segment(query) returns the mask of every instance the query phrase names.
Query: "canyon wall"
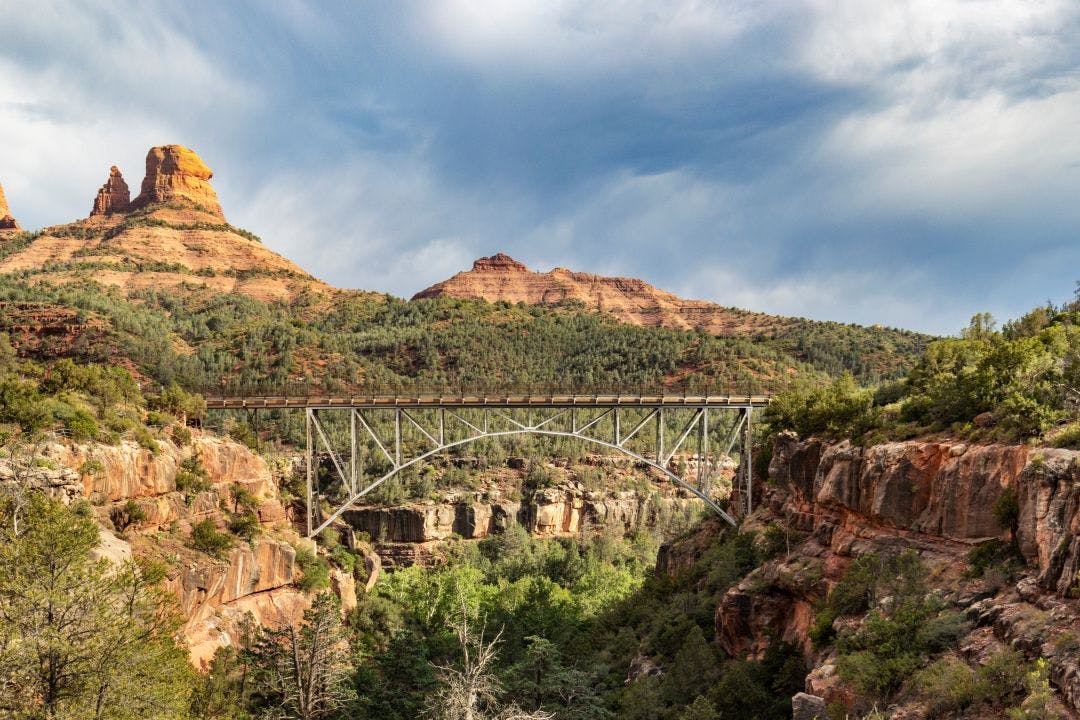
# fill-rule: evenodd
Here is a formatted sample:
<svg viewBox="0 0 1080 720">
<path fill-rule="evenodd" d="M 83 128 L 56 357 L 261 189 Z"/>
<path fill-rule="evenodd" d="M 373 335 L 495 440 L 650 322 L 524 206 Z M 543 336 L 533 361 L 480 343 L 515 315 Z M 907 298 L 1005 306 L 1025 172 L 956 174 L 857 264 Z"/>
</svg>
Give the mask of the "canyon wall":
<svg viewBox="0 0 1080 720">
<path fill-rule="evenodd" d="M 930 573 L 931 586 L 973 623 L 971 633 L 960 641 L 959 654 L 975 665 L 995 647 L 1009 645 L 1050 661 L 1051 680 L 1065 702 L 1080 709 L 1080 664 L 1074 654 L 1053 639 L 1080 627 L 1080 607 L 1075 598 L 1080 587 L 1080 452 L 999 444 L 975 445 L 953 440 L 892 442 L 869 447 L 782 436 L 776 440 L 760 504 L 740 530 L 760 532 L 777 521 L 799 533 L 788 552 L 761 566 L 724 594 L 715 611 L 715 640 L 729 655 L 760 658 L 770 644 L 780 639 L 800 646 L 811 669 L 806 681 L 806 692 L 851 706 L 853 693 L 840 679 L 830 652 L 815 649 L 808 636 L 820 604 L 854 558 L 869 552 L 918 551 Z M 992 538 L 1009 542 L 1012 533 L 1015 526 L 1015 539 L 1027 565 L 1016 581 L 1001 583 L 967 575 L 969 552 Z M 700 556 L 708 543 L 699 536 L 663 550 L 658 569 L 674 574 Z M 1015 497 L 1013 519 L 994 511 L 1002 498 Z"/>
</svg>

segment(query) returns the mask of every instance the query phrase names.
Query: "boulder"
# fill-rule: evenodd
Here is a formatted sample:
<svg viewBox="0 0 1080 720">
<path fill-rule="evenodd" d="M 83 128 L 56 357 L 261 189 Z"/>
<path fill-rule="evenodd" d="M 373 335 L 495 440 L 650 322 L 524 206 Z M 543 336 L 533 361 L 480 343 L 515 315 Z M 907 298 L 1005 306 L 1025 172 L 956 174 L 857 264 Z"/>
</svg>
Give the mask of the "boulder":
<svg viewBox="0 0 1080 720">
<path fill-rule="evenodd" d="M 826 704 L 823 698 L 801 692 L 792 697 L 792 720 L 827 720 L 826 708 Z"/>
<path fill-rule="evenodd" d="M 174 201 L 187 201 L 224 220 L 224 215 L 215 191 L 208 181 L 214 176 L 211 170 L 194 151 L 179 145 L 169 145 L 151 148 L 146 159 L 146 174 L 143 180 L 140 194 L 130 205 L 135 210 L 149 205 Z"/>
<path fill-rule="evenodd" d="M 130 191 L 119 170 L 116 166 L 111 166 L 110 174 L 104 185 L 100 188 L 95 199 L 91 213 L 91 217 L 125 212 L 130 208 Z"/>
</svg>

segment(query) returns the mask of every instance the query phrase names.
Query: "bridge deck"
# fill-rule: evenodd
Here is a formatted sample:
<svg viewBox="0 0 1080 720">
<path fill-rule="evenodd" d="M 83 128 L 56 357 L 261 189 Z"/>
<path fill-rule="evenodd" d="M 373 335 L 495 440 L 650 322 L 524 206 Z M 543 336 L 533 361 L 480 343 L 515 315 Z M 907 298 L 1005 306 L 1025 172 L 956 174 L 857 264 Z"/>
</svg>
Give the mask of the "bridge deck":
<svg viewBox="0 0 1080 720">
<path fill-rule="evenodd" d="M 205 398 L 209 410 L 310 408 L 317 409 L 352 408 L 444 408 L 497 407 L 508 408 L 531 407 L 587 407 L 602 408 L 625 407 L 651 407 L 735 408 L 762 407 L 768 404 L 770 396 L 764 395 L 644 394 L 569 394 L 491 393 L 487 394 L 420 393 L 416 394 L 378 394 L 362 396 L 209 396 Z"/>
</svg>

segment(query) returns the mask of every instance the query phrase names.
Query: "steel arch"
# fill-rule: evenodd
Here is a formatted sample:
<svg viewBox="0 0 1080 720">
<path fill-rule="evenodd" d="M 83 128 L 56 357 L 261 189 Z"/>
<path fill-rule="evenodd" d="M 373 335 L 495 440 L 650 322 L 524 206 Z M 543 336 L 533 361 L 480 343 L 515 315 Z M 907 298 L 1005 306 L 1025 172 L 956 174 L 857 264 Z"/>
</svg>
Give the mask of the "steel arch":
<svg viewBox="0 0 1080 720">
<path fill-rule="evenodd" d="M 704 502 L 733 527 L 738 521 L 706 494 L 711 475 L 708 442 L 709 407 L 688 408 L 695 412 L 672 447 L 665 448 L 663 426 L 665 408 L 647 406 L 636 409 L 649 411 L 627 434 L 622 433 L 618 407 L 608 408 L 579 428 L 573 407 L 549 406 L 545 409 L 559 411 L 536 424 L 523 424 L 494 408 L 485 408 L 481 427 L 462 418 L 452 410 L 438 409 L 438 428 L 425 428 L 404 408 L 386 409 L 394 413 L 394 443 L 389 449 L 356 407 L 350 408 L 350 440 L 351 452 L 348 473 L 333 447 L 318 417 L 319 408 L 306 408 L 307 432 L 307 537 L 313 537 L 341 517 L 355 502 L 404 470 L 454 448 L 487 439 L 531 435 L 581 440 L 619 452 L 657 471 Z M 315 518 L 315 454 L 318 441 L 323 445 L 348 495 L 330 515 L 316 525 Z M 362 428 L 392 467 L 390 471 L 363 487 L 358 486 L 357 454 L 358 432 Z M 665 467 L 694 430 L 698 432 L 698 487 Z M 737 412 L 726 450 L 719 458 L 729 457 L 736 441 L 742 439 L 745 447 L 749 447 L 752 405 L 720 409 Z M 435 446 L 409 459 L 402 458 L 402 429 L 406 422 L 413 426 Z M 656 461 L 624 446 L 655 418 L 656 422 Z M 744 451 L 742 466 L 744 511 L 750 507 L 751 487 L 751 466 L 749 453 Z M 448 441 L 446 435 L 446 414 L 472 431 L 466 437 Z M 585 433 L 610 415 L 613 419 L 613 441 Z M 571 431 L 545 428 L 569 412 L 571 416 Z M 506 430 L 490 430 L 491 415 L 517 427 Z"/>
</svg>

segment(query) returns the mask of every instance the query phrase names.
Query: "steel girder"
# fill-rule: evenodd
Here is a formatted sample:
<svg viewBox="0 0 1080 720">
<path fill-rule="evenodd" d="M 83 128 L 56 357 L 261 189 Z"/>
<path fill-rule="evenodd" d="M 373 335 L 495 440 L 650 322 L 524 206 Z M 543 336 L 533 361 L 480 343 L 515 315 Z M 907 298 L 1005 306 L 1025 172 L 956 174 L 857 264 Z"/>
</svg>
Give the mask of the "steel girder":
<svg viewBox="0 0 1080 720">
<path fill-rule="evenodd" d="M 727 522 L 736 526 L 736 518 L 717 504 L 711 493 L 712 481 L 737 445 L 741 462 L 735 475 L 739 484 L 740 514 L 747 514 L 752 506 L 751 424 L 753 405 L 737 407 L 699 407 L 683 408 L 662 406 L 589 408 L 570 406 L 555 406 L 520 409 L 484 407 L 418 409 L 414 408 L 306 408 L 306 454 L 307 534 L 311 538 L 338 519 L 353 504 L 402 471 L 452 449 L 485 439 L 532 435 L 578 440 L 617 451 L 652 469 L 699 498 Z M 317 464 L 324 456 L 341 486 L 344 498 L 332 503 L 328 512 L 323 514 Z M 323 418 L 324 414 L 348 412 L 348 464 L 340 457 Z M 365 480 L 360 459 L 362 451 L 381 457 L 381 469 Z M 681 465 L 672 470 L 672 462 L 680 452 L 696 459 L 692 474 Z M 665 427 L 675 421 L 680 429 L 672 443 L 665 440 Z M 695 436 L 696 448 L 687 453 L 688 441 Z M 710 420 L 728 420 L 722 425 L 710 425 Z"/>
</svg>

